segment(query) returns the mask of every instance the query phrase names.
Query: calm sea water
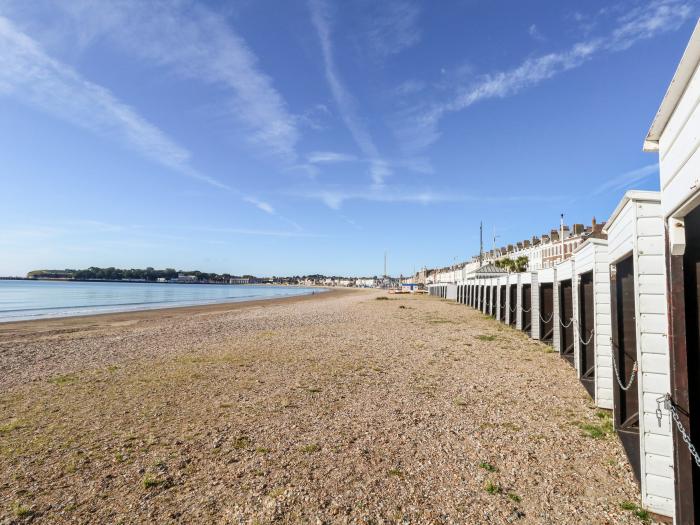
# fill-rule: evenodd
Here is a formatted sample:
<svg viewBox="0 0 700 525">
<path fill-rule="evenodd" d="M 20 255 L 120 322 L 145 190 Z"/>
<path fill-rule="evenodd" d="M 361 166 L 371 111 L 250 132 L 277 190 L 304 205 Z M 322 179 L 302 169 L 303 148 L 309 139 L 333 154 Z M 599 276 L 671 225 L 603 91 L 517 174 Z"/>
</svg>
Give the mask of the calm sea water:
<svg viewBox="0 0 700 525">
<path fill-rule="evenodd" d="M 0 322 L 44 318 L 151 309 L 157 308 L 267 299 L 318 293 L 319 289 L 283 286 L 170 284 L 164 283 L 116 283 L 94 282 L 28 281 L 0 280 Z"/>
</svg>

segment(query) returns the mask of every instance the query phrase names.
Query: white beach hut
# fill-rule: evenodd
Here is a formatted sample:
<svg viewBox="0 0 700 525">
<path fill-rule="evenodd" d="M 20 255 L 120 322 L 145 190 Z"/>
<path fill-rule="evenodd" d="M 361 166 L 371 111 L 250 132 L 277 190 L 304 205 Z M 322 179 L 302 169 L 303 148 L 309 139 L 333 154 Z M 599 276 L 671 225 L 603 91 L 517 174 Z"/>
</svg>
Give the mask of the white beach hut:
<svg viewBox="0 0 700 525">
<path fill-rule="evenodd" d="M 489 278 L 489 306 L 486 313 L 490 316 L 495 318 L 497 309 L 497 278 Z"/>
<path fill-rule="evenodd" d="M 554 268 L 545 268 L 532 273 L 532 288 L 533 292 L 532 299 L 532 338 L 548 343 L 552 343 L 554 328 L 554 297 L 553 293 L 554 273 Z"/>
<path fill-rule="evenodd" d="M 693 33 L 643 145 L 646 151 L 658 151 L 659 156 L 662 217 L 665 227 L 666 265 L 668 269 L 668 306 L 670 334 L 670 382 L 667 399 L 663 411 L 672 409 L 677 417 L 673 432 L 675 446 L 673 452 L 675 487 L 675 519 L 677 523 L 700 524 L 700 458 L 694 460 L 680 430 L 681 425 L 695 447 L 700 443 L 700 331 L 699 319 L 700 265 L 700 22 Z"/>
<path fill-rule="evenodd" d="M 553 290 L 554 306 L 553 311 L 554 315 L 552 343 L 555 350 L 571 364 L 575 366 L 574 352 L 575 342 L 574 318 L 576 314 L 577 301 L 573 283 L 573 272 L 574 262 L 572 257 L 554 266 L 554 285 Z"/>
<path fill-rule="evenodd" d="M 497 278 L 497 297 L 496 306 L 497 304 L 495 319 L 505 324 L 506 315 L 507 301 L 507 286 L 509 275 L 507 274 Z"/>
<path fill-rule="evenodd" d="M 669 370 L 663 233 L 664 231 L 659 192 L 628 191 L 615 210 L 603 230 L 608 236 L 608 255 L 610 263 L 610 282 L 614 418 L 615 428 L 640 483 L 643 506 L 653 512 L 668 516 L 672 515 L 674 494 L 671 425 L 667 412 L 657 415 L 657 399 L 669 391 Z"/>
<path fill-rule="evenodd" d="M 595 402 L 596 406 L 607 409 L 613 409 L 613 376 L 610 339 L 612 334 L 611 328 L 610 290 L 608 247 L 607 239 L 597 238 L 589 238 L 574 250 L 575 265 L 573 283 L 577 298 L 572 331 L 574 339 L 574 357 L 580 380 Z"/>
<path fill-rule="evenodd" d="M 532 329 L 532 278 L 533 274 L 529 272 L 522 272 L 517 275 L 517 303 L 515 315 L 516 315 L 516 328 L 530 334 Z"/>
<path fill-rule="evenodd" d="M 515 328 L 517 317 L 516 315 L 518 302 L 517 298 L 518 296 L 518 286 L 519 274 L 514 273 L 507 276 L 506 285 L 506 295 L 505 322 L 507 325 Z"/>
<path fill-rule="evenodd" d="M 483 312 L 486 315 L 491 315 L 493 298 L 492 299 L 493 285 L 493 278 L 487 278 L 484 280 L 485 292 L 485 298 Z"/>
</svg>

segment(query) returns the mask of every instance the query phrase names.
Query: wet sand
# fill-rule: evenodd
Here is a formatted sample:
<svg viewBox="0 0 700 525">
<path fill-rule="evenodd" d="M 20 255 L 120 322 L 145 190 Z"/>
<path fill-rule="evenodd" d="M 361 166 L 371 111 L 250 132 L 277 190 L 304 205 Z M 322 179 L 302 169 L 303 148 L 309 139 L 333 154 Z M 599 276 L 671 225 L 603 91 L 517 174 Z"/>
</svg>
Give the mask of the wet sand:
<svg viewBox="0 0 700 525">
<path fill-rule="evenodd" d="M 638 490 L 621 447 L 609 426 L 609 414 L 596 409 L 569 365 L 545 346 L 468 308 L 429 297 L 389 296 L 380 291 L 341 291 L 278 300 L 0 324 L 0 523 L 355 523 L 640 523 L 621 503 L 638 501 Z"/>
</svg>

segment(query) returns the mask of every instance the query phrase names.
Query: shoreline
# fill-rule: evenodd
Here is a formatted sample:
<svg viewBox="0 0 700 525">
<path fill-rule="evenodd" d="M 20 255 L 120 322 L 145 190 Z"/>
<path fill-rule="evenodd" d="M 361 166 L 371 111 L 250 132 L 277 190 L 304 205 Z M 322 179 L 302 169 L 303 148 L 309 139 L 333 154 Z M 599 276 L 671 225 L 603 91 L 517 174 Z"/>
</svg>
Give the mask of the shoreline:
<svg viewBox="0 0 700 525">
<path fill-rule="evenodd" d="M 0 338 L 16 329 L 36 327 L 41 324 L 50 325 L 59 325 L 54 327 L 46 326 L 47 329 L 54 328 L 65 328 L 71 324 L 84 324 L 94 322 L 99 322 L 104 324 L 129 321 L 145 321 L 177 316 L 199 315 L 209 313 L 221 313 L 250 307 L 269 306 L 335 297 L 358 289 L 326 289 L 318 293 L 279 297 L 273 297 L 266 299 L 255 299 L 191 305 L 147 308 L 121 311 L 85 314 L 5 321 L 0 321 Z"/>
</svg>

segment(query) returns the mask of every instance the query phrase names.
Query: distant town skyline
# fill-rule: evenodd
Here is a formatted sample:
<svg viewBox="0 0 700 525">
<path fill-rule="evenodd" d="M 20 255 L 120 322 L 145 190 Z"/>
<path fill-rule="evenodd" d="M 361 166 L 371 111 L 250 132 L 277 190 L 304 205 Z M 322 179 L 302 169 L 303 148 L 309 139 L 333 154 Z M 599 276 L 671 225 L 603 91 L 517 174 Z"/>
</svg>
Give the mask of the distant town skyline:
<svg viewBox="0 0 700 525">
<path fill-rule="evenodd" d="M 244 275 L 381 275 L 388 251 L 388 274 L 396 276 L 467 260 L 479 252 L 479 222 L 484 222 L 484 248 L 489 251 L 494 227 L 500 247 L 551 231 L 563 211 L 568 225 L 606 220 L 626 189 L 658 189 L 658 157 L 641 152 L 643 140 L 700 12 L 696 2 L 679 0 L 566 3 L 461 2 L 441 3 L 395 0 L 378 3 L 313 0 L 306 2 L 123 2 L 6 0 L 0 6 L 0 184 L 0 275 L 23 275 L 36 268 L 127 267 L 175 267 Z"/>
</svg>

